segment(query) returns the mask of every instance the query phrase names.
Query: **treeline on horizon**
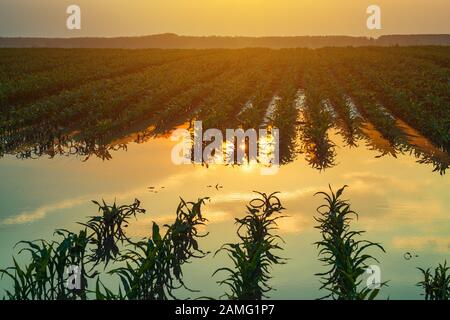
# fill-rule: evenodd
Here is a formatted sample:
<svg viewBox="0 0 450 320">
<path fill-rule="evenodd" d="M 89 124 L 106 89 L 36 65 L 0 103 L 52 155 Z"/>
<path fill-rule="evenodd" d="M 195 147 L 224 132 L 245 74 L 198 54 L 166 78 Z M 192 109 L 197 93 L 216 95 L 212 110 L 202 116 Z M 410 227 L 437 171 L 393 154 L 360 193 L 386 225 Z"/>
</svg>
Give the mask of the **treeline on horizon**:
<svg viewBox="0 0 450 320">
<path fill-rule="evenodd" d="M 0 47 L 5 48 L 51 48 L 118 48 L 131 49 L 150 48 L 173 49 L 192 49 L 225 48 L 231 49 L 253 47 L 261 47 L 277 49 L 303 47 L 310 48 L 333 47 L 362 46 L 410 46 L 441 45 L 446 46 L 450 45 L 450 34 L 408 35 L 385 35 L 377 38 L 348 36 L 276 36 L 270 37 L 218 36 L 180 36 L 176 34 L 167 33 L 154 35 L 131 37 L 90 37 L 68 38 L 22 37 L 0 37 Z"/>
</svg>

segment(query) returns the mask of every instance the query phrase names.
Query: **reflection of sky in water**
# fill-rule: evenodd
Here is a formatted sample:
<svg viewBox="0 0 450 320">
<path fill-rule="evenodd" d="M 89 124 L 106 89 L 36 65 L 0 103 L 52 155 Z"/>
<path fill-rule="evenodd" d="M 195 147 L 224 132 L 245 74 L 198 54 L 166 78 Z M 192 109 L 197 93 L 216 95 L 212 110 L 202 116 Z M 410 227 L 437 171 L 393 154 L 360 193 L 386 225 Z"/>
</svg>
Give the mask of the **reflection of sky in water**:
<svg viewBox="0 0 450 320">
<path fill-rule="evenodd" d="M 274 267 L 272 284 L 278 290 L 270 294 L 272 298 L 320 298 L 318 278 L 312 275 L 322 270 L 317 259 L 317 249 L 311 244 L 319 239 L 319 234 L 313 229 L 315 209 L 321 202 L 321 198 L 312 196 L 316 191 L 326 190 L 329 183 L 337 188 L 345 184 L 350 186 L 346 194 L 353 207 L 360 215 L 360 219 L 354 226 L 368 231 L 366 237 L 370 240 L 380 242 L 386 247 L 387 254 L 374 252 L 381 262 L 383 280 L 390 280 L 390 287 L 384 290 L 383 298 L 420 298 L 419 289 L 415 287 L 420 275 L 415 268 L 433 266 L 449 257 L 450 247 L 449 193 L 450 185 L 448 177 L 432 174 L 429 166 L 417 164 L 413 157 L 399 155 L 397 159 L 391 157 L 375 158 L 379 153 L 362 148 L 337 148 L 337 166 L 322 172 L 311 169 L 302 158 L 282 167 L 276 176 L 261 176 L 257 167 L 235 167 L 213 166 L 208 169 L 194 165 L 174 166 L 170 160 L 170 152 L 174 142 L 158 139 L 140 145 L 130 144 L 127 151 L 114 152 L 112 161 L 103 162 L 97 159 L 82 162 L 75 158 L 61 157 L 53 160 L 45 159 L 20 161 L 10 156 L 0 159 L 0 221 L 0 264 L 3 268 L 11 263 L 12 248 L 17 241 L 51 237 L 55 228 L 77 229 L 75 221 L 83 221 L 84 217 L 95 214 L 97 208 L 89 201 L 103 198 L 108 202 L 128 203 L 137 197 L 149 212 L 130 225 L 130 235 L 145 236 L 150 230 L 152 219 L 165 224 L 171 221 L 180 196 L 187 200 L 195 200 L 199 197 L 211 196 L 212 200 L 206 208 L 206 217 L 210 219 L 208 229 L 210 236 L 202 241 L 205 249 L 214 252 L 224 243 L 236 240 L 233 217 L 244 214 L 246 202 L 252 198 L 251 190 L 266 192 L 281 191 L 281 199 L 290 217 L 280 223 L 281 232 L 286 242 L 284 256 L 290 258 L 287 265 Z M 218 297 L 225 291 L 215 283 L 221 277 L 211 278 L 212 272 L 229 260 L 221 254 L 215 258 L 211 256 L 186 267 L 185 278 L 192 288 L 203 290 L 199 295 Z M 419 255 L 408 261 L 403 258 L 406 251 Z M 220 183 L 225 188 L 218 190 L 206 187 Z M 148 186 L 154 186 L 157 193 L 149 191 Z"/>
</svg>

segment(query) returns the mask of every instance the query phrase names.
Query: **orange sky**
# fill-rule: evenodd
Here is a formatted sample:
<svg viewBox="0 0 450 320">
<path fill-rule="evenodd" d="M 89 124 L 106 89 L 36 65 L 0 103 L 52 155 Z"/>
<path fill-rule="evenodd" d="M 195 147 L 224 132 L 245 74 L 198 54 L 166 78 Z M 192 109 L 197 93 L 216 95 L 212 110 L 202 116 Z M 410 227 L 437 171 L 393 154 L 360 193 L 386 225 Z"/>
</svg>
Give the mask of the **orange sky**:
<svg viewBox="0 0 450 320">
<path fill-rule="evenodd" d="M 140 35 L 170 32 L 187 35 L 246 35 L 251 36 L 274 35 L 328 35 L 335 34 L 376 36 L 381 34 L 430 33 L 450 33 L 450 24 L 448 20 L 450 9 L 450 0 L 332 0 L 94 0 L 0 0 L 0 36 L 99 36 Z M 78 4 L 82 10 L 82 31 L 68 31 L 65 26 L 66 15 L 65 10 L 69 4 Z M 366 27 L 366 7 L 377 3 L 382 9 L 382 31 L 369 31 Z"/>
</svg>

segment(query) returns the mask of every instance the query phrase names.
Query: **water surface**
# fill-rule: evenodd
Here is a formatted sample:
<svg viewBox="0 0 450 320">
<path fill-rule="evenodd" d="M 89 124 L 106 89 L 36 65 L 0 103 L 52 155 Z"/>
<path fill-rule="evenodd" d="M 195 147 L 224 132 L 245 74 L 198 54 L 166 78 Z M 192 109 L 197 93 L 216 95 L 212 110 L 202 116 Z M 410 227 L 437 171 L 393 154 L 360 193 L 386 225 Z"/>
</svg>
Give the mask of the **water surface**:
<svg viewBox="0 0 450 320">
<path fill-rule="evenodd" d="M 148 212 L 130 225 L 128 236 L 143 237 L 150 233 L 152 221 L 169 224 L 173 219 L 179 199 L 192 200 L 207 196 L 212 198 L 205 209 L 210 235 L 200 242 L 204 249 L 213 252 L 226 242 L 236 241 L 234 218 L 244 215 L 246 203 L 254 197 L 253 190 L 269 193 L 278 191 L 289 216 L 280 223 L 280 233 L 286 241 L 283 256 L 290 259 L 287 264 L 274 267 L 272 284 L 277 290 L 269 295 L 274 298 L 299 299 L 311 299 L 320 297 L 318 278 L 314 274 L 324 270 L 317 260 L 317 251 L 313 243 L 321 238 L 314 228 L 316 209 L 322 203 L 321 198 L 313 195 L 318 191 L 325 191 L 330 183 L 335 188 L 350 185 L 345 195 L 360 216 L 353 228 L 367 230 L 366 239 L 382 243 L 388 253 L 373 252 L 379 258 L 384 282 L 389 280 L 389 286 L 382 291 L 381 298 L 402 299 L 420 299 L 420 289 L 414 286 L 421 279 L 417 267 L 431 267 L 450 257 L 450 200 L 449 196 L 450 182 L 442 169 L 449 165 L 444 155 L 436 155 L 437 151 L 422 136 L 409 132 L 409 150 L 394 147 L 369 126 L 364 126 L 364 134 L 355 140 L 356 146 L 350 147 L 346 138 L 336 130 L 329 131 L 329 138 L 335 145 L 328 155 L 332 161 L 318 162 L 329 164 L 321 167 L 314 162 L 322 156 L 316 153 L 297 137 L 294 149 L 276 175 L 261 176 L 258 165 L 230 166 L 173 165 L 170 156 L 174 143 L 165 135 L 149 139 L 138 139 L 136 134 L 117 139 L 105 160 L 93 155 L 86 162 L 86 156 L 76 155 L 37 156 L 32 159 L 18 159 L 13 154 L 0 158 L 0 265 L 4 267 L 11 264 L 14 244 L 19 241 L 44 238 L 50 239 L 55 228 L 78 229 L 76 222 L 96 213 L 96 206 L 89 201 L 104 199 L 108 202 L 130 203 L 137 197 Z M 215 283 L 222 277 L 211 277 L 214 270 L 230 263 L 224 255 L 211 255 L 202 260 L 197 260 L 186 267 L 185 278 L 190 287 L 201 290 L 198 296 L 220 297 L 226 290 Z M 405 259 L 405 252 L 411 252 L 413 259 Z M 181 291 L 180 296 L 193 296 Z M 7 285 L 3 280 L 2 287 Z"/>
</svg>

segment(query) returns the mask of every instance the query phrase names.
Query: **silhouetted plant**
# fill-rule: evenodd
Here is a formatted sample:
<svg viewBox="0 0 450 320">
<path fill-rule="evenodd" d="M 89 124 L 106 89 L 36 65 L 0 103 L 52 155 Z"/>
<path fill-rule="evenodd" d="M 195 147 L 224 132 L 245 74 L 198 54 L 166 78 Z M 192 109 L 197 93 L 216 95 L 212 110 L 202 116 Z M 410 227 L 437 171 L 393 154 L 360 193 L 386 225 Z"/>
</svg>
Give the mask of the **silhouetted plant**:
<svg viewBox="0 0 450 320">
<path fill-rule="evenodd" d="M 94 266 L 98 265 L 100 262 L 104 262 L 106 267 L 111 259 L 115 259 L 119 253 L 118 243 L 123 244 L 124 242 L 129 240 L 125 234 L 124 228 L 128 227 L 128 219 L 131 217 L 136 217 L 136 214 L 141 213 L 145 213 L 144 209 L 140 208 L 140 201 L 135 199 L 134 203 L 130 205 L 117 206 L 115 202 L 112 206 L 107 205 L 104 200 L 102 205 L 96 201 L 92 202 L 99 206 L 99 211 L 102 215 L 90 217 L 91 219 L 86 223 L 79 223 L 88 228 L 92 233 L 89 237 L 89 243 L 95 246 L 95 248 L 90 256 L 91 262 L 94 262 Z"/>
<path fill-rule="evenodd" d="M 235 300 L 262 300 L 272 288 L 268 283 L 271 278 L 270 273 L 271 266 L 275 264 L 284 264 L 284 259 L 274 254 L 274 250 L 283 250 L 279 245 L 277 240 L 282 240 L 279 236 L 273 235 L 273 231 L 277 229 L 277 220 L 283 217 L 279 215 L 284 209 L 276 193 L 269 195 L 257 192 L 262 197 L 253 199 L 247 207 L 248 213 L 243 219 L 236 218 L 236 223 L 238 227 L 237 235 L 242 242 L 235 244 L 230 243 L 225 245 L 215 253 L 223 251 L 227 252 L 229 257 L 232 259 L 235 269 L 227 268 L 220 268 L 213 274 L 224 271 L 230 274 L 227 279 L 217 282 L 221 285 L 227 285 L 232 292 L 225 295 L 228 299 Z"/>
<path fill-rule="evenodd" d="M 170 298 L 176 299 L 173 291 L 182 287 L 191 291 L 183 282 L 182 265 L 188 262 L 192 258 L 202 258 L 207 254 L 199 249 L 198 238 L 207 236 L 207 234 L 200 234 L 198 228 L 208 220 L 202 216 L 201 209 L 207 199 L 201 199 L 197 202 L 186 202 L 182 199 L 177 209 L 176 220 L 172 225 L 164 225 L 167 229 L 165 235 L 161 235 L 159 226 L 154 222 L 152 230 L 152 237 L 130 245 L 134 248 L 128 250 L 120 259 L 126 263 L 126 267 L 114 269 L 109 273 L 118 275 L 121 280 L 123 291 L 123 298 L 135 300 L 166 300 Z M 106 295 L 98 292 L 96 296 L 110 296 L 110 291 L 106 291 Z M 97 292 L 101 288 L 97 285 Z M 122 288 L 119 294 L 122 296 Z"/>
<path fill-rule="evenodd" d="M 65 238 L 59 243 L 54 241 L 50 243 L 44 240 L 32 241 L 23 241 L 19 243 L 26 246 L 19 251 L 19 255 L 27 251 L 31 256 L 31 262 L 27 265 L 21 268 L 14 257 L 14 266 L 0 271 L 3 278 L 4 274 L 13 280 L 13 291 L 5 291 L 9 300 L 55 300 L 86 299 L 87 279 L 88 276 L 84 270 L 84 259 L 87 242 L 86 231 L 82 231 L 77 235 L 64 230 L 59 230 L 55 232 Z M 69 266 L 76 266 L 80 268 L 80 287 L 72 289 L 67 286 L 69 275 L 67 272 Z"/>
<path fill-rule="evenodd" d="M 362 300 L 366 299 L 371 300 L 375 299 L 378 294 L 380 289 L 373 289 L 366 287 L 362 289 L 359 288 L 362 281 L 361 277 L 366 271 L 368 260 L 379 261 L 365 251 L 372 247 L 376 247 L 380 249 L 384 252 L 384 248 L 380 245 L 366 240 L 356 240 L 355 238 L 360 237 L 365 231 L 350 231 L 351 215 L 358 215 L 351 210 L 348 201 L 340 199 L 346 187 L 339 189 L 335 195 L 330 185 L 330 194 L 323 192 L 316 193 L 324 196 L 326 204 L 320 206 L 317 210 L 320 216 L 314 219 L 320 224 L 315 228 L 320 230 L 322 236 L 322 240 L 315 243 L 319 249 L 320 261 L 330 268 L 327 272 L 315 274 L 321 277 L 322 285 L 320 289 L 327 289 L 330 293 L 321 299 L 331 298 L 337 300 Z M 387 283 L 375 284 L 381 286 Z"/>
<path fill-rule="evenodd" d="M 86 274 L 87 264 L 92 264 L 91 271 L 99 262 L 104 262 L 106 267 L 111 258 L 115 258 L 119 252 L 117 244 L 128 239 L 123 230 L 127 225 L 129 217 L 146 211 L 140 208 L 140 202 L 137 200 L 130 206 L 108 206 L 104 201 L 102 205 L 94 201 L 99 206 L 102 216 L 92 217 L 87 224 L 80 223 L 88 228 L 76 234 L 66 230 L 56 230 L 55 234 L 63 238 L 59 242 L 55 241 L 48 242 L 44 240 L 32 241 L 22 241 L 18 244 L 25 246 L 19 251 L 19 255 L 26 252 L 30 254 L 32 260 L 22 268 L 18 263 L 13 257 L 14 266 L 0 271 L 1 276 L 10 278 L 13 282 L 13 290 L 6 290 L 6 297 L 11 300 L 54 300 L 87 299 L 88 279 L 97 276 L 97 272 Z M 68 273 L 70 267 L 77 267 L 75 279 L 79 286 L 68 286 L 73 276 Z M 90 244 L 96 247 L 90 255 L 87 251 Z"/>
<path fill-rule="evenodd" d="M 311 167 L 321 171 L 335 166 L 336 164 L 335 160 L 336 156 L 336 145 L 330 140 L 328 132 L 333 126 L 330 114 L 321 108 L 321 103 L 310 101 L 305 113 L 305 122 L 302 126 L 302 130 L 301 139 L 304 144 L 303 148 L 306 155 L 306 160 Z"/>
<path fill-rule="evenodd" d="M 416 285 L 422 287 L 424 291 L 424 295 L 426 300 L 449 300 L 450 294 L 450 267 L 447 266 L 447 261 L 445 261 L 444 264 L 439 264 L 438 268 L 435 268 L 433 273 L 430 268 L 426 269 L 418 268 L 421 272 L 424 278 L 425 279 Z"/>
<path fill-rule="evenodd" d="M 88 278 L 93 278 L 97 275 L 97 271 L 88 276 L 86 269 L 86 265 L 88 261 L 86 261 L 86 250 L 89 242 L 89 238 L 86 230 L 82 230 L 77 234 L 71 232 L 67 230 L 56 230 L 54 233 L 64 238 L 63 239 L 56 248 L 55 257 L 57 268 L 57 272 L 59 291 L 64 294 L 56 298 L 60 300 L 66 298 L 65 294 L 67 287 L 66 271 L 68 266 L 76 266 L 79 270 L 79 278 L 80 288 L 76 288 L 72 290 L 72 298 L 75 299 L 79 297 L 86 300 L 87 296 Z"/>
<path fill-rule="evenodd" d="M 117 294 L 114 293 L 109 289 L 101 282 L 99 278 L 97 278 L 96 283 L 96 288 L 94 292 L 95 294 L 95 299 L 98 300 L 102 301 L 109 300 L 123 300 L 125 299 L 122 292 L 120 288 L 119 289 L 119 293 Z"/>
<path fill-rule="evenodd" d="M 19 255 L 27 251 L 31 256 L 30 263 L 21 268 L 14 257 L 14 266 L 0 271 L 0 275 L 8 277 L 13 281 L 13 290 L 6 290 L 6 298 L 13 300 L 52 300 L 87 299 L 88 293 L 93 293 L 98 300 L 127 299 L 156 299 L 160 300 L 174 298 L 173 290 L 183 287 L 189 290 L 183 281 L 182 265 L 188 262 L 192 258 L 201 258 L 208 254 L 199 249 L 198 239 L 207 235 L 200 233 L 199 228 L 207 221 L 202 215 L 201 210 L 207 198 L 194 202 L 185 202 L 182 198 L 177 210 L 175 223 L 165 226 L 167 230 L 164 236 L 161 235 L 158 224 L 154 224 L 151 238 L 135 243 L 125 235 L 124 229 L 128 226 L 128 218 L 144 212 L 137 199 L 132 205 L 116 206 L 109 206 L 104 201 L 102 205 L 94 201 L 102 215 L 93 217 L 86 223 L 79 223 L 87 228 L 76 234 L 66 230 L 58 230 L 54 233 L 62 238 L 60 242 L 40 240 L 32 242 L 25 241 L 18 243 L 26 246 L 19 251 Z M 89 275 L 86 271 L 88 264 L 91 270 L 101 263 L 106 267 L 111 260 L 126 263 L 126 267 L 114 269 L 108 273 L 119 275 L 122 285 L 118 293 L 113 293 L 97 277 L 95 291 L 88 291 L 88 279 L 93 279 L 100 274 L 96 271 Z M 68 285 L 69 278 L 68 267 L 78 267 L 77 275 L 80 286 L 73 289 Z M 124 254 L 120 254 L 119 245 L 126 243 L 133 247 Z"/>
<path fill-rule="evenodd" d="M 51 256 L 53 251 L 53 244 L 50 244 L 43 240 L 32 242 L 21 242 L 18 244 L 25 244 L 26 247 L 20 250 L 19 254 L 25 251 L 29 252 L 31 255 L 31 262 L 27 265 L 21 268 L 14 257 L 13 260 L 15 266 L 0 270 L 2 277 L 5 276 L 9 277 L 14 282 L 12 290 L 6 290 L 6 295 L 9 300 L 39 300 L 50 299 L 54 294 L 54 289 L 51 282 L 49 280 L 52 275 L 54 267 L 50 265 L 52 262 Z"/>
</svg>

